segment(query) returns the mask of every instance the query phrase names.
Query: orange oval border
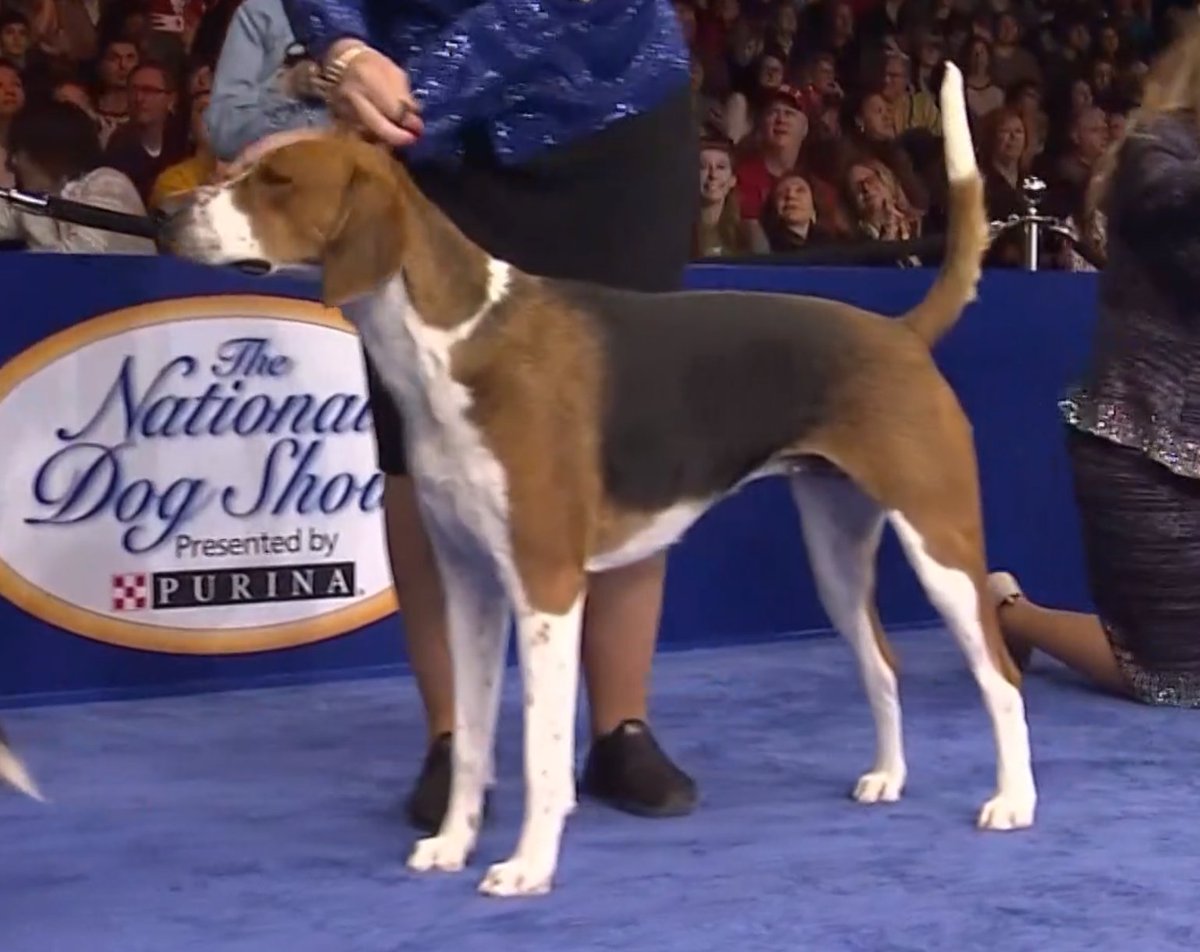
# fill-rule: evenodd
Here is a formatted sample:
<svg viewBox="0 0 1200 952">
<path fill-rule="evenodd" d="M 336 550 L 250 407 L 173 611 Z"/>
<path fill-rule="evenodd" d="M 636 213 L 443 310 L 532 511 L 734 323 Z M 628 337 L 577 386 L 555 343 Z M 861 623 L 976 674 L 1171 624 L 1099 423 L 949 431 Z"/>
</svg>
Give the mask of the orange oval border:
<svg viewBox="0 0 1200 952">
<path fill-rule="evenodd" d="M 187 629 L 120 621 L 66 601 L 30 582 L 0 557 L 0 595 L 38 619 L 78 635 L 115 646 L 171 654 L 196 655 L 246 654 L 298 647 L 335 637 L 387 617 L 399 609 L 393 586 L 358 603 L 305 620 L 233 629 Z M 260 295 L 212 295 L 170 299 L 112 311 L 74 325 L 40 341 L 0 366 L 0 402 L 21 382 L 67 354 L 117 334 L 155 325 L 220 318 L 257 317 L 319 325 L 351 334 L 356 333 L 339 311 L 304 299 Z"/>
</svg>

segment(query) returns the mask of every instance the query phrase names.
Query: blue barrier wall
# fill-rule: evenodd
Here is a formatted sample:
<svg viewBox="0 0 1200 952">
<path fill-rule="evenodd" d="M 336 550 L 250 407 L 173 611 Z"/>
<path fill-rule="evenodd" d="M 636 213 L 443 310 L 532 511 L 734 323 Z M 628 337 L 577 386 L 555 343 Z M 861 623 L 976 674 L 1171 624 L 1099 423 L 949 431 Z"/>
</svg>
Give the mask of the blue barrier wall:
<svg viewBox="0 0 1200 952">
<path fill-rule="evenodd" d="M 1085 357 L 1092 322 L 1094 278 L 1082 275 L 995 272 L 985 276 L 979 300 L 939 348 L 938 359 L 974 422 L 982 475 L 990 563 L 1015 569 L 1035 596 L 1069 607 L 1087 607 L 1069 475 L 1054 403 Z M 0 701 L 22 703 L 332 676 L 402 663 L 398 615 L 364 612 L 362 627 L 297 646 L 240 653 L 177 653 L 126 647 L 70 632 L 5 601 L 0 602 Z M 815 597 L 796 521 L 783 486 L 775 482 L 755 485 L 705 518 L 672 556 L 661 641 L 666 648 L 755 640 L 828 627 Z M 29 359 L 30 347 L 90 320 L 142 304 L 227 295 L 311 298 L 315 288 L 296 279 L 255 279 L 167 260 L 0 255 L 0 374 Z M 688 280 L 693 287 L 757 289 L 833 297 L 886 313 L 898 313 L 922 296 L 932 276 L 925 271 L 703 266 L 692 270 Z M 885 625 L 919 625 L 934 617 L 891 537 L 884 543 L 878 596 Z M 26 506 L 29 492 L 13 491 L 0 498 L 0 507 Z M 360 368 L 345 367 L 346 390 L 362 390 Z"/>
</svg>

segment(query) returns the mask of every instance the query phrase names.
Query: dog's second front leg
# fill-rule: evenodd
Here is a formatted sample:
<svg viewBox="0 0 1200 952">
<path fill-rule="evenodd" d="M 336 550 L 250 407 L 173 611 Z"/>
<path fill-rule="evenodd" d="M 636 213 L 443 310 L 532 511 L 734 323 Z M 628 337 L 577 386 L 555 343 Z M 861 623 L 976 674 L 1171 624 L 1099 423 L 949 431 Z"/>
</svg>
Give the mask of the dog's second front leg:
<svg viewBox="0 0 1200 952">
<path fill-rule="evenodd" d="M 458 871 L 464 867 L 477 843 L 486 787 L 493 782 L 495 732 L 503 675 L 509 615 L 508 600 L 489 561 L 482 557 L 471 563 L 445 556 L 448 547 L 435 545 L 445 594 L 447 622 L 454 673 L 455 727 L 453 738 L 451 787 L 447 811 L 437 835 L 417 841 L 407 864 L 414 870 Z"/>
<path fill-rule="evenodd" d="M 562 615 L 525 609 L 518 614 L 517 627 L 524 690 L 526 807 L 523 825 L 516 851 L 509 860 L 491 866 L 479 887 L 482 892 L 497 896 L 542 895 L 550 890 L 558 861 L 563 828 L 576 803 L 574 768 L 575 736 L 583 594 Z"/>
</svg>

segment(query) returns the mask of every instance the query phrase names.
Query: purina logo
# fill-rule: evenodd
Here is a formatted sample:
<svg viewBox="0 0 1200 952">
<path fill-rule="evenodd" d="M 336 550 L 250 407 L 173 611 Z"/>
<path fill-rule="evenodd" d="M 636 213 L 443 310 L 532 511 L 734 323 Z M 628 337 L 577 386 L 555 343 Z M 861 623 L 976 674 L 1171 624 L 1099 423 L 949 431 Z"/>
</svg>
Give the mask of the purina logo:
<svg viewBox="0 0 1200 952">
<path fill-rule="evenodd" d="M 33 615 L 81 635 L 129 647 L 183 653 L 224 653 L 268 650 L 328 638 L 372 622 L 395 610 L 381 524 L 382 478 L 376 468 L 358 343 L 340 315 L 312 303 L 275 297 L 218 296 L 165 302 L 104 315 L 47 339 L 0 368 L 0 437 L 7 451 L 0 475 L 0 593 Z"/>
</svg>

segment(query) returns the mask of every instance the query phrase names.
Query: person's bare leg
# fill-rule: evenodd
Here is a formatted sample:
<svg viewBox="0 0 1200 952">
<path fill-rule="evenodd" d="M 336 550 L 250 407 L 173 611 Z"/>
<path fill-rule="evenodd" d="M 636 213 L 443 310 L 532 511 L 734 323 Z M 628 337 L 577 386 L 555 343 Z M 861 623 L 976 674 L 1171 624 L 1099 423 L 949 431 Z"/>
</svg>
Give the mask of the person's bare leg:
<svg viewBox="0 0 1200 952">
<path fill-rule="evenodd" d="M 664 554 L 622 568 L 590 576 L 584 617 L 582 659 L 590 706 L 593 743 L 585 766 L 582 790 L 622 810 L 644 816 L 675 816 L 689 813 L 696 803 L 695 783 L 662 752 L 649 729 L 647 699 L 661 613 L 667 560 Z"/>
<path fill-rule="evenodd" d="M 590 576 L 584 619 L 582 654 L 590 708 L 592 736 L 597 737 L 610 733 L 627 719 L 647 720 L 647 697 L 661 614 L 667 557 L 660 555 L 629 566 Z"/>
<path fill-rule="evenodd" d="M 1044 652 L 1107 691 L 1126 696 L 1131 694 L 1130 686 L 1113 653 L 1108 638 L 1098 617 L 1090 614 L 1047 608 L 1033 603 L 1023 594 L 1014 594 L 999 600 L 998 611 L 999 621 L 1006 640 L 1015 656 L 1035 650 Z"/>
<path fill-rule="evenodd" d="M 443 588 L 431 545 L 420 515 L 412 479 L 400 476 L 386 476 L 385 480 L 384 505 L 387 542 L 394 584 L 402 613 L 408 661 L 414 673 L 426 713 L 427 729 L 430 741 L 452 731 L 454 724 L 453 673 L 446 624 Z"/>
</svg>

